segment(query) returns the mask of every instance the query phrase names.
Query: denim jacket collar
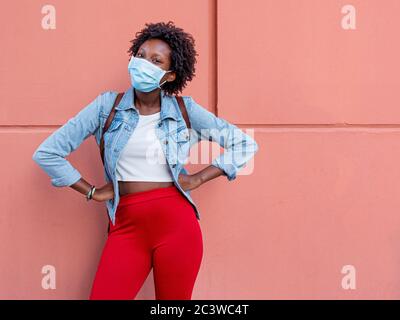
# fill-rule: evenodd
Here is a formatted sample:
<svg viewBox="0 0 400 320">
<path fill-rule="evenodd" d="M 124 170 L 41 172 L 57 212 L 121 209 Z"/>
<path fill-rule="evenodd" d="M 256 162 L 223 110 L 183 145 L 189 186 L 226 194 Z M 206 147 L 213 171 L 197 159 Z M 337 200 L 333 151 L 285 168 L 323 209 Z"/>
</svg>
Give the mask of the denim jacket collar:
<svg viewBox="0 0 400 320">
<path fill-rule="evenodd" d="M 172 102 L 173 97 L 167 96 L 164 90 L 161 89 L 160 95 L 161 103 L 161 109 L 160 114 L 161 120 L 168 118 L 172 118 L 177 121 L 179 118 L 177 111 Z M 115 110 L 126 110 L 131 108 L 138 111 L 134 105 L 134 97 L 133 90 L 135 89 L 131 85 L 125 92 L 121 100 Z"/>
</svg>

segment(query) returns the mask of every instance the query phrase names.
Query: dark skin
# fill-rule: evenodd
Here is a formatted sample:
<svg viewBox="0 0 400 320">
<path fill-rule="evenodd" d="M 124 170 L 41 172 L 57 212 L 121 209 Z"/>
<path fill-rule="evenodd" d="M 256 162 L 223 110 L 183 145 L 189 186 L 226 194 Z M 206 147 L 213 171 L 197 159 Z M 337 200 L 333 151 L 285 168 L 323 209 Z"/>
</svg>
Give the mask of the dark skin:
<svg viewBox="0 0 400 320">
<path fill-rule="evenodd" d="M 141 45 L 136 55 L 139 58 L 144 58 L 164 70 L 170 70 L 171 62 L 170 56 L 171 50 L 168 44 L 160 39 L 149 39 Z M 223 174 L 222 170 L 210 164 L 209 166 L 194 174 L 179 174 L 178 181 L 184 191 L 197 188 L 204 183 L 217 177 Z M 135 89 L 135 106 L 141 115 L 148 115 L 156 113 L 161 110 L 160 92 L 162 90 L 158 88 L 150 92 L 142 92 Z M 157 188 L 173 186 L 174 182 L 157 182 L 135 181 L 119 181 L 119 191 L 120 195 L 149 190 Z M 93 198 L 96 201 L 101 202 L 114 198 L 114 191 L 112 181 L 96 189 Z M 90 189 L 91 185 L 82 178 L 70 187 L 79 192 L 86 195 Z M 176 73 L 173 71 L 165 74 L 160 83 L 172 81 L 176 80 Z"/>
</svg>

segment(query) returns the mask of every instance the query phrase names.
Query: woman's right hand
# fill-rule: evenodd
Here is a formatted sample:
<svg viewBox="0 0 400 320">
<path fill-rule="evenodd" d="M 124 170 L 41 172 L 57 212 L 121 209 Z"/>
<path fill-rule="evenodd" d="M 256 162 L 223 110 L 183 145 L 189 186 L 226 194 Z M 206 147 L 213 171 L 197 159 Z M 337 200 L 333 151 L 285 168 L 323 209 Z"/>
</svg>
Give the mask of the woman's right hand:
<svg viewBox="0 0 400 320">
<path fill-rule="evenodd" d="M 115 198 L 114 197 L 114 191 L 113 184 L 114 183 L 110 182 L 103 186 L 104 187 L 96 188 L 96 189 L 93 195 L 92 199 L 96 201 L 101 202 Z"/>
</svg>

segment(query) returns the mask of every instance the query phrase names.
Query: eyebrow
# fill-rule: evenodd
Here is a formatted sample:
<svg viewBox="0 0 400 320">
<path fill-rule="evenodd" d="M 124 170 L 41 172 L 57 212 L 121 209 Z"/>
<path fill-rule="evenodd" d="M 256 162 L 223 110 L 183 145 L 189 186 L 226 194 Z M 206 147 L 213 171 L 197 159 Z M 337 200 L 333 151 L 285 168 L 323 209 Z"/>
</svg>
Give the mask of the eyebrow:
<svg viewBox="0 0 400 320">
<path fill-rule="evenodd" d="M 154 55 L 153 53 L 153 57 L 155 55 L 159 57 L 163 58 L 165 57 L 157 53 L 155 53 Z M 142 51 L 146 52 L 147 51 L 143 48 L 142 48 L 138 51 Z"/>
</svg>

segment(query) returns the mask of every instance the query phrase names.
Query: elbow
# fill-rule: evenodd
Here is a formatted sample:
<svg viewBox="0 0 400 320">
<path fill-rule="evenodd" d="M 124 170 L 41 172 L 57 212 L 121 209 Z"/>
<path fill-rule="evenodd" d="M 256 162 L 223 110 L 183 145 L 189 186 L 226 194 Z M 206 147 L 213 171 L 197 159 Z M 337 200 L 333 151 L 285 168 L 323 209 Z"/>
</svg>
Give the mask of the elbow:
<svg viewBox="0 0 400 320">
<path fill-rule="evenodd" d="M 32 160 L 36 162 L 36 163 L 40 163 L 41 155 L 40 157 L 40 152 L 41 151 L 37 150 L 33 153 L 32 158 Z"/>
<path fill-rule="evenodd" d="M 57 154 L 45 151 L 39 147 L 33 154 L 32 158 L 44 171 L 51 179 L 51 184 L 55 187 L 63 187 L 70 186 L 74 184 L 79 181 L 82 177 L 79 171 L 75 168 L 63 157 Z"/>
<path fill-rule="evenodd" d="M 252 153 L 253 156 L 258 152 L 259 148 L 259 146 L 257 142 L 253 139 L 251 139 L 251 142 L 247 141 L 247 147 L 249 152 Z"/>
<path fill-rule="evenodd" d="M 38 149 L 33 153 L 32 158 L 32 160 L 39 164 L 43 163 L 43 161 L 45 161 L 47 157 L 46 158 L 46 153 L 39 149 Z"/>
<path fill-rule="evenodd" d="M 258 152 L 259 148 L 259 147 L 258 143 L 254 140 L 254 154 L 256 154 Z"/>
<path fill-rule="evenodd" d="M 241 147 L 245 149 L 243 150 L 247 153 L 253 154 L 253 155 L 258 152 L 259 148 L 259 146 L 255 139 L 251 136 L 247 134 L 244 134 L 241 141 Z"/>
</svg>

